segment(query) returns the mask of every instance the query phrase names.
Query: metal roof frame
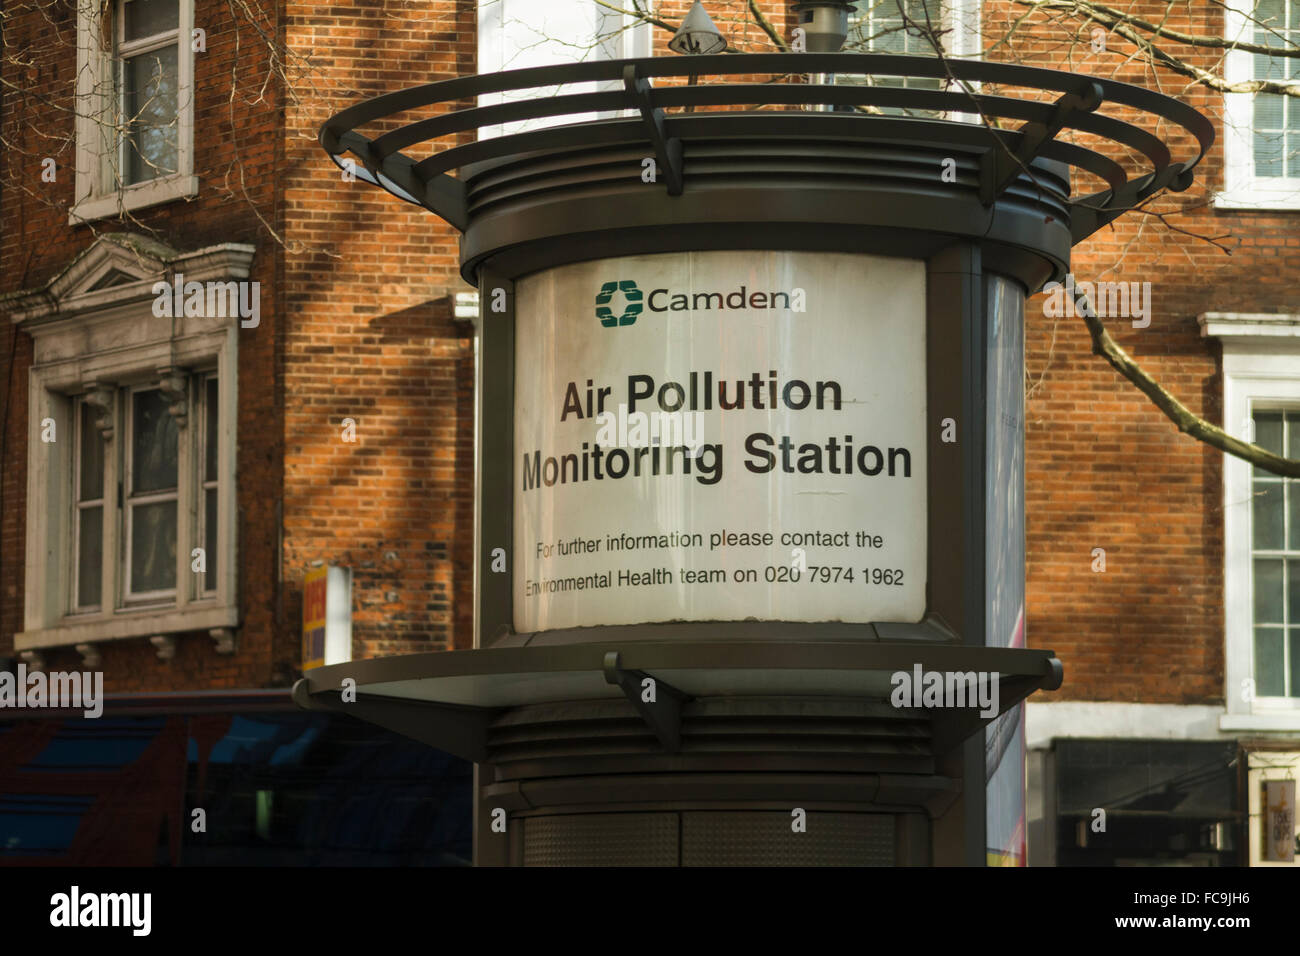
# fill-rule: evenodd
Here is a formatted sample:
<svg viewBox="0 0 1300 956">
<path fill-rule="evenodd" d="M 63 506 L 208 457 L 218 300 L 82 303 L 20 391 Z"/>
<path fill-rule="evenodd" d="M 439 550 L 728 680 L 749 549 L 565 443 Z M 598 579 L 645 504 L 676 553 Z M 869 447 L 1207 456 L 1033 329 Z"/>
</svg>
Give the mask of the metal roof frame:
<svg viewBox="0 0 1300 956">
<path fill-rule="evenodd" d="M 470 220 L 464 172 L 472 165 L 539 150 L 579 149 L 617 142 L 643 142 L 662 168 L 667 195 L 680 196 L 690 177 L 681 149 L 690 134 L 737 138 L 767 131 L 782 112 L 795 122 L 791 130 L 813 138 L 832 128 L 841 136 L 847 119 L 862 140 L 936 145 L 970 141 L 973 132 L 982 142 L 980 200 L 990 206 L 1022 172 L 1032 177 L 1031 163 L 1041 156 L 1103 178 L 1108 187 L 1070 201 L 1072 242 L 1076 243 L 1164 188 L 1181 191 L 1192 185 L 1192 171 L 1214 142 L 1213 124 L 1193 108 L 1167 95 L 1112 80 L 1020 65 L 885 54 L 761 53 L 600 61 L 523 69 L 445 80 L 375 97 L 339 112 L 321 127 L 320 144 L 337 164 L 350 154 L 360 176 L 428 209 L 463 232 Z M 652 80 L 706 76 L 801 76 L 818 73 L 937 79 L 955 85 L 946 90 L 858 85 L 731 82 L 655 87 Z M 637 112 L 639 118 L 577 122 L 436 149 L 433 142 L 490 125 L 618 109 Z M 1105 104 L 1136 111 L 1157 128 L 1167 121 L 1188 132 L 1198 145 L 1196 153 L 1176 161 L 1166 140 L 1138 123 L 1097 112 Z M 621 89 L 541 96 L 506 104 L 462 107 L 457 105 L 485 94 L 559 88 L 572 83 L 622 82 Z M 810 110 L 823 104 L 851 107 L 880 107 L 980 114 L 983 123 Z M 1147 168 L 1132 176 L 1105 151 L 1055 139 L 1066 130 L 1093 135 L 1141 154 Z M 399 113 L 441 107 L 443 112 L 367 137 L 359 129 L 379 122 L 391 127 Z M 793 111 L 666 113 L 666 109 L 774 105 L 803 108 Z M 973 87 L 988 84 L 1056 95 L 1052 100 L 980 93 Z M 1020 120 L 1017 130 L 995 129 L 988 121 Z M 422 144 L 430 147 L 418 158 L 402 152 Z M 727 123 L 700 123 L 705 119 L 726 117 Z"/>
</svg>

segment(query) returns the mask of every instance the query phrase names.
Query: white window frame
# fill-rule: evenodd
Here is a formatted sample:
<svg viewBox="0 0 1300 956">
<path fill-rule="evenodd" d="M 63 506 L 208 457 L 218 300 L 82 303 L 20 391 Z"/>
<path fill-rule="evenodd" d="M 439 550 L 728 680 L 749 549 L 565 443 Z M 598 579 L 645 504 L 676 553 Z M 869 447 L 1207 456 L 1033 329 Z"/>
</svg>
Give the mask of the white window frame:
<svg viewBox="0 0 1300 956">
<path fill-rule="evenodd" d="M 177 108 L 179 112 L 181 89 L 179 72 L 182 55 L 180 47 L 182 33 L 179 28 L 179 0 L 178 1 L 178 27 L 133 40 L 127 40 L 125 34 L 125 16 L 115 16 L 113 24 L 114 38 L 114 49 L 112 55 L 115 86 L 115 103 L 119 116 L 127 117 L 125 85 L 123 79 L 125 60 L 175 46 L 177 50 L 177 66 L 178 74 L 177 93 L 178 97 Z M 128 137 L 124 135 L 119 138 L 116 158 L 117 168 L 124 178 L 128 167 L 130 150 Z M 135 0 L 113 0 L 114 10 L 124 10 L 125 4 Z M 153 176 L 148 181 L 163 177 Z M 112 169 L 111 165 L 107 173 L 111 175 Z M 179 127 L 177 132 L 179 148 Z"/>
<path fill-rule="evenodd" d="M 980 33 L 980 0 L 943 0 L 944 5 L 939 29 L 950 48 L 947 52 L 948 57 L 959 59 L 978 59 L 982 51 L 982 39 Z M 895 0 L 864 0 L 871 3 L 891 3 Z M 850 30 L 855 19 L 850 15 Z"/>
<path fill-rule="evenodd" d="M 138 392 L 158 389 L 157 382 L 144 382 L 116 390 L 114 414 L 121 413 L 121 425 L 113 430 L 122 436 L 122 454 L 115 459 L 105 455 L 104 494 L 98 502 L 79 502 L 81 435 L 79 411 L 86 404 L 84 394 L 73 399 L 70 426 L 75 426 L 76 434 L 71 453 L 74 513 L 86 507 L 104 506 L 102 535 L 103 563 L 117 562 L 113 574 L 101 567 L 101 604 L 80 605 L 78 568 L 80 527 L 79 514 L 73 513 L 71 528 L 69 617 L 107 613 L 103 597 L 109 593 L 114 613 L 121 614 L 149 608 L 176 607 L 181 589 L 188 594 L 187 604 L 213 600 L 218 596 L 221 570 L 218 562 L 201 579 L 191 569 L 192 548 L 201 546 L 204 539 L 204 496 L 210 488 L 218 494 L 218 534 L 220 529 L 221 474 L 209 481 L 202 474 L 206 421 L 206 382 L 217 379 L 220 404 L 220 378 L 215 372 L 199 371 L 188 377 L 186 392 L 188 426 L 178 430 L 178 486 L 173 490 L 132 497 L 132 469 L 133 395 Z M 148 592 L 134 592 L 131 577 L 132 555 L 131 516 L 134 506 L 173 500 L 177 502 L 177 577 L 178 587 Z M 116 595 L 102 589 L 120 581 L 120 590 Z M 218 407 L 218 433 L 223 424 Z M 209 577 L 215 584 L 210 588 L 205 585 Z M 118 486 L 122 487 L 119 506 Z"/>
<path fill-rule="evenodd" d="M 601 6 L 593 0 L 477 0 L 477 52 L 479 73 L 490 73 L 554 64 L 652 56 L 654 26 L 648 23 L 635 24 L 636 18 Z M 484 107 L 522 100 L 622 89 L 622 79 L 599 84 L 577 83 L 556 87 L 480 95 L 477 106 Z M 636 115 L 634 111 L 595 112 L 480 127 L 480 139 L 494 138 L 505 134 L 626 115 Z M 573 36 L 586 36 L 588 40 L 573 40 Z"/>
<path fill-rule="evenodd" d="M 197 452 L 195 471 L 197 491 L 193 515 L 195 531 L 190 547 L 204 548 L 205 563 L 214 556 L 208 554 L 206 504 L 208 491 L 216 491 L 218 504 L 217 529 L 220 532 L 221 484 L 222 473 L 218 464 L 217 478 L 208 480 L 206 470 L 208 440 L 216 439 L 218 459 L 220 458 L 220 432 L 223 425 L 220 408 L 222 390 L 219 375 L 214 371 L 195 375 L 193 380 L 197 393 L 194 400 L 195 413 L 194 417 Z M 196 579 L 195 600 L 216 599 L 220 574 L 219 554 L 221 550 L 218 545 L 216 563 Z M 209 407 L 208 384 L 215 381 L 217 385 L 217 435 L 209 435 L 207 424 Z"/>
<path fill-rule="evenodd" d="M 1253 113 L 1254 93 L 1226 93 L 1224 97 L 1223 125 L 1224 155 L 1224 189 L 1214 197 L 1215 207 L 1225 209 L 1300 210 L 1300 178 L 1276 177 L 1257 177 L 1254 172 Z M 1256 0 L 1229 0 L 1225 10 L 1225 39 L 1231 42 L 1254 42 L 1254 24 L 1248 19 Z M 1224 58 L 1224 78 L 1229 83 L 1252 80 L 1254 54 L 1231 49 Z"/>
<path fill-rule="evenodd" d="M 1288 418 L 1300 419 L 1300 397 L 1291 400 L 1273 401 L 1252 401 L 1250 411 L 1252 415 L 1256 413 L 1285 412 Z M 1300 707 L 1300 693 L 1287 696 L 1260 697 L 1261 705 L 1267 709 L 1294 709 Z M 1253 509 L 1252 508 L 1251 545 L 1251 594 L 1253 599 L 1254 589 L 1254 562 L 1261 550 L 1254 547 Z M 1284 667 L 1291 657 L 1289 627 L 1284 626 L 1282 638 Z M 1284 537 L 1282 549 L 1269 549 L 1265 557 L 1282 557 L 1288 561 L 1298 560 L 1288 556 L 1287 540 Z M 1284 576 L 1282 583 L 1282 592 L 1284 616 L 1287 610 L 1288 582 Z M 1284 530 L 1290 517 L 1283 511 Z M 1252 630 L 1260 624 L 1254 620 L 1252 607 Z M 1283 684 L 1289 683 L 1289 675 L 1284 675 Z M 1296 490 L 1300 494 L 1300 485 Z M 1252 481 L 1252 495 L 1254 490 Z"/>
<path fill-rule="evenodd" d="M 234 648 L 229 638 L 239 625 L 236 472 L 237 356 L 241 332 L 239 316 L 154 316 L 152 286 L 173 270 L 192 282 L 246 280 L 254 251 L 250 245 L 227 243 L 183 255 L 168 250 L 165 255 L 125 247 L 117 235 L 103 237 L 48 286 L 17 301 L 12 316 L 34 340 L 34 360 L 29 374 L 28 501 L 24 630 L 14 636 L 16 652 L 207 630 L 220 648 Z M 78 396 L 93 388 L 112 399 L 97 425 L 110 431 L 105 448 L 105 477 L 123 476 L 126 400 L 132 387 L 156 383 L 171 369 L 189 375 L 187 422 L 179 440 L 177 591 L 165 604 L 126 605 L 122 509 L 117 507 L 116 477 L 106 487 L 104 554 L 100 609 L 73 609 L 75 485 L 71 439 Z M 207 571 L 215 573 L 216 589 L 206 591 L 191 567 L 191 549 L 202 530 L 195 503 L 201 498 L 202 474 L 198 469 L 202 403 L 194 401 L 193 382 L 212 374 L 217 377 L 217 555 L 207 561 Z M 130 281 L 86 292 L 113 270 L 129 274 Z M 41 441 L 42 421 L 55 419 L 57 442 Z"/>
<path fill-rule="evenodd" d="M 178 0 L 177 57 L 177 172 L 128 186 L 121 186 L 123 142 L 112 130 L 112 118 L 120 109 L 117 74 L 120 64 L 115 50 L 103 49 L 103 6 L 117 11 L 125 0 L 115 0 L 103 5 L 97 0 L 79 0 L 78 9 L 76 116 L 76 172 L 75 203 L 69 213 L 69 224 L 77 224 L 198 195 L 199 180 L 193 173 L 194 83 L 194 54 L 192 48 L 194 0 Z M 137 53 L 149 49 L 156 36 L 131 47 Z M 121 24 L 113 23 L 113 37 L 121 36 Z"/>
<path fill-rule="evenodd" d="M 1300 731 L 1300 698 L 1244 698 L 1244 682 L 1254 680 L 1254 650 L 1253 551 L 1251 535 L 1252 465 L 1236 457 L 1224 454 L 1224 583 L 1225 713 L 1220 719 L 1221 731 Z M 1205 313 L 1198 317 L 1204 336 L 1219 338 L 1223 343 L 1224 428 L 1230 434 L 1253 442 L 1252 414 L 1256 411 L 1283 407 L 1300 409 L 1300 315 L 1233 313 Z"/>
<path fill-rule="evenodd" d="M 132 520 L 135 507 L 175 501 L 177 517 L 177 562 L 179 566 L 181 554 L 189 552 L 185 545 L 192 542 L 192 536 L 186 536 L 186 510 L 183 498 L 186 485 L 192 483 L 192 476 L 186 473 L 187 456 L 185 450 L 188 428 L 178 430 L 177 481 L 174 489 L 134 494 L 134 461 L 135 397 L 138 393 L 159 390 L 154 382 L 129 386 L 122 391 L 123 426 L 122 431 L 124 467 L 121 480 L 122 486 L 119 541 L 110 558 L 106 549 L 106 560 L 121 558 L 121 579 L 124 583 L 118 610 L 129 610 L 146 605 L 175 604 L 181 592 L 185 590 L 181 584 L 185 579 L 180 568 L 176 568 L 176 585 L 171 588 L 140 592 L 135 591 L 132 576 Z"/>
<path fill-rule="evenodd" d="M 84 396 L 79 396 L 71 405 L 72 432 L 73 440 L 71 459 L 74 486 L 72 499 L 76 513 L 70 531 L 72 538 L 70 553 L 71 566 L 70 571 L 71 587 L 70 614 L 92 614 L 101 612 L 104 606 L 104 593 L 102 589 L 102 557 L 101 562 L 101 587 L 99 603 L 91 605 L 82 604 L 80 596 L 80 560 L 81 510 L 92 507 L 101 507 L 101 526 L 107 520 L 110 509 L 110 485 L 102 473 L 100 498 L 87 501 L 81 500 L 81 461 L 84 425 L 83 409 L 89 408 Z M 101 554 L 103 549 L 104 535 L 101 527 Z"/>
<path fill-rule="evenodd" d="M 943 0 L 943 9 L 939 29 L 950 48 L 946 54 L 949 59 L 979 60 L 982 54 L 981 17 L 981 0 Z M 947 112 L 941 118 L 948 120 L 978 124 L 984 122 L 978 113 L 958 112 Z M 981 84 L 973 81 L 968 86 L 978 93 Z M 850 34 L 852 31 L 854 18 L 850 15 Z M 877 0 L 886 4 L 894 0 Z"/>
</svg>

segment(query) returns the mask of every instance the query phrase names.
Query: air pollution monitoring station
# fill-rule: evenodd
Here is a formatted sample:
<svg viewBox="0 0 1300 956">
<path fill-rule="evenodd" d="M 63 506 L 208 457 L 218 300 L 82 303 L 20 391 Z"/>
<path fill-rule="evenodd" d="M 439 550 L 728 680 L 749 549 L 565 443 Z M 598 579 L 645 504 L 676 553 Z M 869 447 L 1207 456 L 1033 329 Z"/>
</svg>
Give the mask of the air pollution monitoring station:
<svg viewBox="0 0 1300 956">
<path fill-rule="evenodd" d="M 722 41 L 697 5 L 673 44 L 691 55 L 543 67 L 455 79 L 376 97 L 325 123 L 320 140 L 335 163 L 444 219 L 461 231 L 461 274 L 478 288 L 475 650 L 370 659 L 311 669 L 294 689 L 301 706 L 346 711 L 476 762 L 475 861 L 481 864 L 1024 864 L 1023 699 L 1062 683 L 1061 662 L 1024 642 L 1023 323 L 1025 296 L 1067 273 L 1071 246 L 1161 188 L 1185 189 L 1212 136 L 1207 120 L 1177 101 L 1127 84 L 1011 65 L 841 53 L 845 4 L 802 4 L 809 52 L 716 56 Z M 948 89 L 827 83 L 830 74 L 952 79 Z M 456 146 L 456 134 L 496 124 L 521 130 Z M 1186 129 L 1181 160 L 1150 131 Z M 1111 157 L 1127 146 L 1147 164 L 1131 176 Z M 503 94 L 505 104 L 464 108 L 483 94 Z M 793 75 L 809 81 L 754 84 L 752 77 Z M 356 682 L 355 702 L 339 693 L 346 678 Z"/>
</svg>

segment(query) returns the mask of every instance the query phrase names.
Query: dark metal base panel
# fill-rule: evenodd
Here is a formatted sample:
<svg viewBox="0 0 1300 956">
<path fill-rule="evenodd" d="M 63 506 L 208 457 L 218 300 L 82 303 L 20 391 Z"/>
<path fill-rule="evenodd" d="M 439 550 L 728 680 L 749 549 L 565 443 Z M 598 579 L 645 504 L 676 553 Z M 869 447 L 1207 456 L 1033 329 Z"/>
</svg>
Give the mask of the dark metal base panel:
<svg viewBox="0 0 1300 956">
<path fill-rule="evenodd" d="M 794 832 L 789 811 L 699 811 L 578 814 L 527 817 L 517 823 L 522 828 L 521 851 L 517 863 L 526 866 L 892 866 L 898 862 L 896 817 L 891 814 L 820 812 L 808 814 L 806 831 Z"/>
</svg>

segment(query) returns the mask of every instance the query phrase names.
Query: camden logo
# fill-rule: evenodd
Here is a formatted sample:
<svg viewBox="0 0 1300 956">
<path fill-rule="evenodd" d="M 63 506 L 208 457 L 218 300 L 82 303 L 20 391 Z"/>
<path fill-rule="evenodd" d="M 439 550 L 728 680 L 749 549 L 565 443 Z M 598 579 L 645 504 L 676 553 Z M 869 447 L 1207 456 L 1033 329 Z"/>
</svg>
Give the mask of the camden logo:
<svg viewBox="0 0 1300 956">
<path fill-rule="evenodd" d="M 643 311 L 643 294 L 633 280 L 608 281 L 602 285 L 595 299 L 595 313 L 602 326 L 607 327 L 627 326 L 635 323 L 636 319 Z M 622 293 L 625 304 L 623 312 L 619 315 L 615 315 L 610 304 L 618 292 Z"/>
</svg>

